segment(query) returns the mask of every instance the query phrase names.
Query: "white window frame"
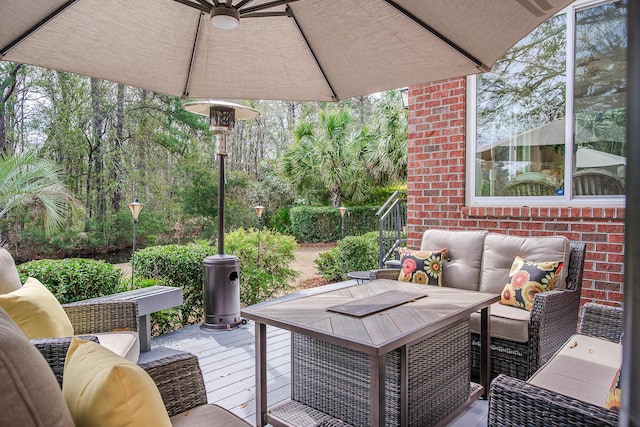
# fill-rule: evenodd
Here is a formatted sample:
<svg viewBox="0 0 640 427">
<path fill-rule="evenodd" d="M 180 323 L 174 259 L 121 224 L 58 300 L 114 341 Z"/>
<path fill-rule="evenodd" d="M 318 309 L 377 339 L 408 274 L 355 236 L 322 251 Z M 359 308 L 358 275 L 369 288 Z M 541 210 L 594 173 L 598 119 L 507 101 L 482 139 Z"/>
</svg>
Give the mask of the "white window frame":
<svg viewBox="0 0 640 427">
<path fill-rule="evenodd" d="M 477 75 L 467 76 L 466 104 L 466 172 L 465 197 L 467 206 L 508 207 L 528 206 L 539 207 L 625 207 L 626 199 L 625 195 L 591 196 L 585 196 L 573 197 L 573 155 L 574 107 L 573 102 L 575 71 L 575 16 L 577 11 L 612 2 L 616 0 L 579 0 L 561 11 L 559 15 L 566 14 L 567 18 L 566 73 L 565 77 L 566 85 L 566 98 L 565 117 L 572 119 L 566 120 L 565 137 L 565 190 L 563 196 L 538 196 L 522 197 L 500 196 L 475 196 L 476 165 L 476 137 Z M 570 179 L 567 179 L 566 171 L 571 171 Z"/>
</svg>

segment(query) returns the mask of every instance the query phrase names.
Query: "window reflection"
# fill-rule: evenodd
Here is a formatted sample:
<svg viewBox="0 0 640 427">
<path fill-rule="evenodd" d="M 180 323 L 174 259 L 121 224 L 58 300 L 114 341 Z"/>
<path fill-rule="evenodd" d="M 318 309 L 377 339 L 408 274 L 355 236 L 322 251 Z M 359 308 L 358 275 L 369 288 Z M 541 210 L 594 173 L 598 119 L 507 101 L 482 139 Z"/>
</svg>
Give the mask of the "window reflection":
<svg viewBox="0 0 640 427">
<path fill-rule="evenodd" d="M 563 196 L 570 186 L 575 197 L 618 195 L 624 194 L 625 167 L 626 96 L 627 0 L 575 9 L 575 34 L 567 34 L 567 15 L 558 15 L 540 26 L 511 49 L 497 62 L 492 71 L 476 77 L 476 161 L 475 196 Z M 572 101 L 573 113 L 567 124 L 566 90 L 567 86 L 567 36 L 574 47 L 574 69 L 568 73 L 573 86 Z M 567 164 L 567 153 L 573 153 L 573 164 Z M 573 138 L 566 140 L 567 129 L 573 129 Z"/>
<path fill-rule="evenodd" d="M 575 118 L 574 137 L 575 144 L 573 193 L 577 196 L 623 194 L 626 164 L 625 151 L 625 122 L 626 116 L 625 99 L 626 95 L 627 3 L 625 1 L 606 4 L 576 12 L 576 23 L 574 103 Z"/>
</svg>

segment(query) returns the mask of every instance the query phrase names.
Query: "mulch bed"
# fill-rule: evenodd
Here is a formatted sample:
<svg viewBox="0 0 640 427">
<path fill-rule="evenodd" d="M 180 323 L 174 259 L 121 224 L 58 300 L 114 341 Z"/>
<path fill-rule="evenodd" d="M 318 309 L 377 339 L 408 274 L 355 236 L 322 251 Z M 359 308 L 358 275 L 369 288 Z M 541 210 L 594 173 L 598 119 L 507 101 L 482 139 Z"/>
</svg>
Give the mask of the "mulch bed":
<svg viewBox="0 0 640 427">
<path fill-rule="evenodd" d="M 328 283 L 325 279 L 320 277 L 315 277 L 317 278 L 313 278 L 305 280 L 300 283 L 296 286 L 296 288 L 301 289 L 307 289 L 316 287 L 328 284 Z"/>
</svg>

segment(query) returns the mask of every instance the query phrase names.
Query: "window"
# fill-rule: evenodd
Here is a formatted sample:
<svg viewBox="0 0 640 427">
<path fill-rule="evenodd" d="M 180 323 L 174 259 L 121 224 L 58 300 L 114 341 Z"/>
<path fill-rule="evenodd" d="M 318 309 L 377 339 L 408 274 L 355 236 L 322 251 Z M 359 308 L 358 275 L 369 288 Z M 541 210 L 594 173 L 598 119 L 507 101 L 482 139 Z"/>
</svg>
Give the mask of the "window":
<svg viewBox="0 0 640 427">
<path fill-rule="evenodd" d="M 599 3 L 580 1 L 538 27 L 505 54 L 488 73 L 469 78 L 468 151 L 469 167 L 468 192 L 471 204 L 492 204 L 561 205 L 587 203 L 624 204 L 625 155 L 627 0 Z"/>
</svg>

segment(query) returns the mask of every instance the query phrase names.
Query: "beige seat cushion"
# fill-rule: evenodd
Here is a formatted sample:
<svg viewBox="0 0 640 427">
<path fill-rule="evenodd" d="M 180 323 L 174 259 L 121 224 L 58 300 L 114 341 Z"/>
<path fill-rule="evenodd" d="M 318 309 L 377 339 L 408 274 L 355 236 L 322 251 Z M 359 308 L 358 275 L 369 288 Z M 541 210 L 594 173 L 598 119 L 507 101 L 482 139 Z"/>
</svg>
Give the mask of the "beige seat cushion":
<svg viewBox="0 0 640 427">
<path fill-rule="evenodd" d="M 35 278 L 29 277 L 23 286 L 17 290 L 0 296 L 0 305 L 20 327 L 29 339 L 69 337 L 74 335 L 73 327 L 65 311 L 52 293 Z"/>
<path fill-rule="evenodd" d="M 602 339 L 574 334 L 567 342 L 547 363 L 530 378 L 528 382 L 537 386 L 602 407 L 604 407 L 613 379 L 622 363 L 622 345 Z"/>
<path fill-rule="evenodd" d="M 131 331 L 119 331 L 117 332 L 111 332 L 97 333 L 89 334 L 96 336 L 100 344 L 104 347 L 110 350 L 116 354 L 134 363 L 137 363 L 140 355 L 140 345 L 138 333 Z"/>
<path fill-rule="evenodd" d="M 500 303 L 495 303 L 491 305 L 491 315 L 490 320 L 491 336 L 511 341 L 524 343 L 528 342 L 528 328 L 530 313 L 531 312 L 510 306 L 501 305 Z M 480 313 L 471 313 L 471 331 L 480 335 Z"/>
<path fill-rule="evenodd" d="M 229 411 L 216 405 L 202 405 L 180 414 L 171 417 L 171 422 L 173 427 L 247 427 L 250 425 Z"/>
<path fill-rule="evenodd" d="M 560 273 L 560 277 L 555 286 L 556 289 L 564 289 L 566 285 L 570 247 L 570 241 L 565 236 L 531 237 L 510 236 L 494 233 L 489 233 L 484 240 L 484 250 L 482 258 L 482 267 L 479 290 L 484 292 L 501 293 L 508 281 L 509 272 L 516 256 L 519 256 L 533 262 L 564 261 L 564 266 Z"/>
<path fill-rule="evenodd" d="M 65 360 L 62 391 L 70 412 L 77 427 L 104 427 L 121 426 L 138 427 L 155 426 L 159 427 L 172 425 L 159 391 L 150 376 L 139 366 L 117 355 L 95 342 L 73 338 Z"/>
<path fill-rule="evenodd" d="M 446 247 L 447 252 L 443 262 L 442 277 L 443 286 L 472 290 L 479 290 L 481 261 L 483 256 L 484 242 L 487 231 L 459 231 L 433 229 L 424 231 L 420 250 L 439 250 Z"/>
<path fill-rule="evenodd" d="M 7 314 L 4 310 L 0 309 L 0 389 L 2 393 L 0 400 L 0 412 L 2 416 L 0 424 L 8 426 L 35 427 L 35 426 L 72 427 L 73 423 L 54 374 L 44 358 Z"/>
<path fill-rule="evenodd" d="M 5 294 L 19 289 L 22 285 L 20 279 L 14 260 L 11 255 L 7 250 L 0 248 L 0 294 Z"/>
</svg>

